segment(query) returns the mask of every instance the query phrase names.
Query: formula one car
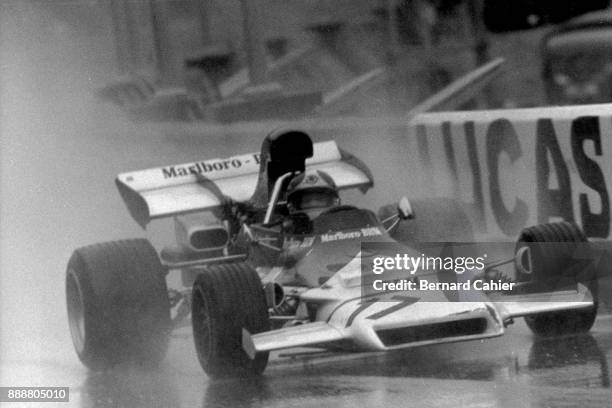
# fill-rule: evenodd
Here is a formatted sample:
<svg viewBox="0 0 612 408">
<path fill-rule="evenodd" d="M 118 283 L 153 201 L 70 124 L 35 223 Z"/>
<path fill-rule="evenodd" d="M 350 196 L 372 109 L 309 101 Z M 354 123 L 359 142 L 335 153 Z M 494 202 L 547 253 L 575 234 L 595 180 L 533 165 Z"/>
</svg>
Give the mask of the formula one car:
<svg viewBox="0 0 612 408">
<path fill-rule="evenodd" d="M 567 277 L 572 248 L 587 241 L 579 227 L 565 222 L 530 227 L 521 232 L 515 251 L 504 262 L 516 262 L 518 284 L 528 288 L 518 294 L 494 293 L 478 302 L 441 302 L 433 292 L 421 291 L 407 299 L 400 296 L 378 299 L 363 295 L 362 261 L 374 255 L 361 250 L 362 242 L 381 242 L 396 251 L 420 256 L 419 219 L 426 219 L 429 212 L 446 221 L 441 228 L 451 230 L 451 224 L 463 224 L 468 232 L 469 221 L 456 202 L 440 200 L 400 200 L 397 206 L 383 208 L 378 217 L 371 211 L 340 204 L 337 192 L 346 189 L 368 190 L 374 179 L 365 164 L 330 141 L 313 143 L 305 132 L 291 130 L 272 132 L 264 141 L 260 153 L 120 174 L 115 182 L 133 218 L 143 227 L 156 218 L 174 217 L 178 246 L 165 248 L 158 254 L 149 242 L 142 239 L 103 243 L 75 250 L 68 264 L 66 282 L 69 321 L 74 346 L 84 365 L 96 369 L 127 361 L 158 362 L 165 357 L 169 334 L 190 312 L 196 349 L 202 368 L 212 377 L 259 375 L 267 364 L 269 351 L 297 347 L 317 347 L 335 350 L 384 350 L 501 336 L 514 317 L 525 316 L 529 326 L 536 334 L 544 336 L 589 331 L 597 314 L 596 283 L 572 268 L 568 284 L 561 288 L 548 283 L 558 275 Z M 187 291 L 167 290 L 166 273 L 179 270 Z M 551 254 L 535 244 L 546 242 L 562 243 L 562 248 Z M 428 274 L 427 280 L 436 280 L 436 274 Z M 483 273 L 494 268 L 489 263 Z M 416 278 L 426 276 L 417 271 Z"/>
</svg>

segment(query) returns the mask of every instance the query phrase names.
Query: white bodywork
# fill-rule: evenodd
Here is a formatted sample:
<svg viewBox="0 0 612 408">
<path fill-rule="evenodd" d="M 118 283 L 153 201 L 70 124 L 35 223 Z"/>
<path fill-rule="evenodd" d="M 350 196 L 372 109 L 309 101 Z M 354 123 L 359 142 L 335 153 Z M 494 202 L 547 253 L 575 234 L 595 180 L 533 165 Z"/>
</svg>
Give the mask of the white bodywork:
<svg viewBox="0 0 612 408">
<path fill-rule="evenodd" d="M 394 293 L 389 293 L 387 299 L 368 302 L 368 295 L 363 296 L 361 288 L 361 275 L 360 254 L 354 259 L 341 269 L 321 287 L 308 290 L 301 294 L 301 301 L 317 305 L 316 321 L 309 323 L 256 334 L 243 331 L 243 348 L 252 358 L 257 353 L 287 348 L 306 346 L 324 347 L 339 342 L 357 350 L 388 350 L 432 344 L 488 338 L 502 335 L 506 324 L 511 318 L 540 313 L 593 307 L 592 295 L 580 285 L 578 290 L 537 294 L 488 297 L 483 293 L 483 301 L 471 302 L 448 301 L 440 291 L 402 291 L 394 294 L 402 299 L 393 300 Z"/>
</svg>

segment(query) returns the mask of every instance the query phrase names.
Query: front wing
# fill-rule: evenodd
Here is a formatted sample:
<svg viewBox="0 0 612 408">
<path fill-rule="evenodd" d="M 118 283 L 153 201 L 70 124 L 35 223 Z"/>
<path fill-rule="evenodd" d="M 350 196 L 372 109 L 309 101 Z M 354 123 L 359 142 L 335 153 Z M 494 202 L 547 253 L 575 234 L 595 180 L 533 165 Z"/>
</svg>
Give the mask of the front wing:
<svg viewBox="0 0 612 408">
<path fill-rule="evenodd" d="M 342 302 L 341 309 L 335 308 L 334 313 L 324 321 L 319 321 L 256 334 L 243 330 L 243 348 L 252 359 L 257 353 L 296 347 L 324 347 L 340 341 L 347 341 L 355 348 L 361 350 L 380 351 L 442 343 L 472 340 L 498 336 L 504 333 L 505 323 L 512 318 L 542 313 L 562 311 L 593 307 L 593 300 L 589 292 L 580 288 L 575 291 L 566 291 L 493 298 L 491 302 L 418 302 L 408 305 L 404 300 L 366 303 L 354 298 L 351 302 Z"/>
</svg>

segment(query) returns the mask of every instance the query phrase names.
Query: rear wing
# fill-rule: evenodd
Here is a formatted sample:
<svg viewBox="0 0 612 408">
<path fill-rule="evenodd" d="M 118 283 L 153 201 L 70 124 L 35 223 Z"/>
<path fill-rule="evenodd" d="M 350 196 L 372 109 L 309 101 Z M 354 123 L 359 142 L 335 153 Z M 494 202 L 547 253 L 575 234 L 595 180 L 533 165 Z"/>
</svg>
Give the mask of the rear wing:
<svg viewBox="0 0 612 408">
<path fill-rule="evenodd" d="M 252 197 L 255 190 L 260 170 L 260 153 L 251 153 L 222 159 L 214 159 L 131 172 L 118 175 L 116 185 L 133 219 L 144 228 L 151 220 L 178 215 L 190 212 L 213 210 L 221 206 L 227 197 L 239 202 L 247 201 Z M 365 190 L 373 185 L 373 180 L 368 168 L 356 158 L 340 150 L 335 141 L 318 142 L 313 145 L 313 157 L 306 160 L 306 168 L 326 171 L 334 181 L 339 189 L 359 188 Z"/>
</svg>

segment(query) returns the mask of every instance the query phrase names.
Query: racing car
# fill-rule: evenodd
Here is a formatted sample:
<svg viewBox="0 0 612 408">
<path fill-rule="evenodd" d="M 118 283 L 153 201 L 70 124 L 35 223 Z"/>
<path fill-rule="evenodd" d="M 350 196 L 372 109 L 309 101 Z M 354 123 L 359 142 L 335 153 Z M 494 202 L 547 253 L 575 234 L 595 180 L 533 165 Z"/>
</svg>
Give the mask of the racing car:
<svg viewBox="0 0 612 408">
<path fill-rule="evenodd" d="M 423 233 L 437 227 L 442 236 L 457 228 L 467 235 L 449 236 L 448 240 L 469 240 L 469 219 L 454 200 L 399 200 L 397 205 L 383 206 L 378 213 L 340 203 L 339 190 L 358 189 L 365 193 L 374 183 L 372 174 L 362 161 L 338 147 L 335 141 L 313 142 L 307 133 L 297 130 L 277 130 L 268 135 L 257 153 L 119 174 L 115 183 L 132 217 L 143 227 L 155 219 L 174 217 L 177 244 L 157 252 L 148 240 L 138 239 L 101 243 L 74 250 L 66 271 L 66 290 L 71 337 L 80 360 L 91 369 L 103 369 L 123 362 L 160 363 L 165 357 L 171 331 L 191 317 L 195 348 L 202 367 L 210 377 L 241 377 L 262 374 L 271 351 L 299 347 L 310 347 L 334 350 L 390 350 L 441 343 L 483 339 L 502 335 L 514 318 L 523 316 L 535 335 L 546 336 L 585 332 L 591 329 L 597 314 L 596 281 L 587 277 L 582 268 L 574 268 L 568 254 L 578 245 L 589 245 L 584 233 L 575 225 L 563 221 L 523 229 L 509 258 L 483 266 L 483 276 L 503 263 L 514 265 L 518 285 L 527 289 L 515 293 L 489 292 L 476 302 L 441 301 L 437 292 L 421 291 L 408 298 L 392 295 L 384 299 L 363 294 L 363 286 L 369 271 L 361 271 L 365 259 L 376 255 L 361 248 L 365 242 L 379 243 L 398 252 L 421 256 Z M 184 290 L 168 289 L 166 278 L 170 271 L 180 271 Z M 438 274 L 417 271 L 413 278 L 435 280 Z M 444 221 L 436 224 L 423 223 L 429 216 Z M 537 244 L 560 243 L 554 251 Z M 562 275 L 567 284 L 557 285 Z"/>
</svg>

